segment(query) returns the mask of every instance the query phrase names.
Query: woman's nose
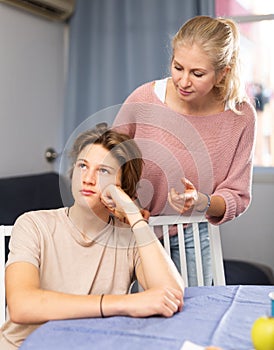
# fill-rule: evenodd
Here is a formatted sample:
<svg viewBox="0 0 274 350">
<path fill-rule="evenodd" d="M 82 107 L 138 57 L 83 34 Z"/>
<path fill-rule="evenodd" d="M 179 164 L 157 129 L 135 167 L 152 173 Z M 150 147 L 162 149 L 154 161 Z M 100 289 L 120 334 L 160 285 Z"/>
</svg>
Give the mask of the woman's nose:
<svg viewBox="0 0 274 350">
<path fill-rule="evenodd" d="M 191 85 L 191 81 L 189 75 L 189 74 L 184 72 L 182 75 L 180 82 L 182 87 L 185 88 L 185 87 L 189 87 Z"/>
</svg>

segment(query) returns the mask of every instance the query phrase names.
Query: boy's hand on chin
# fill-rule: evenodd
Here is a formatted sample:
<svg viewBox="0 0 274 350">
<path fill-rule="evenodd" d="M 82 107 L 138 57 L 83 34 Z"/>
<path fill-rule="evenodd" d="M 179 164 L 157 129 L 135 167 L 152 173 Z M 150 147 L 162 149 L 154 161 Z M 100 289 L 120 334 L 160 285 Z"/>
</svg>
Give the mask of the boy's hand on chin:
<svg viewBox="0 0 274 350">
<path fill-rule="evenodd" d="M 106 187 L 103 191 L 101 195 L 101 201 L 109 211 L 112 214 L 122 222 L 129 224 L 127 217 L 128 214 L 133 214 L 140 212 L 144 219 L 148 220 L 150 216 L 150 212 L 147 210 L 138 208 L 132 199 L 122 190 L 120 186 L 112 184 Z"/>
</svg>

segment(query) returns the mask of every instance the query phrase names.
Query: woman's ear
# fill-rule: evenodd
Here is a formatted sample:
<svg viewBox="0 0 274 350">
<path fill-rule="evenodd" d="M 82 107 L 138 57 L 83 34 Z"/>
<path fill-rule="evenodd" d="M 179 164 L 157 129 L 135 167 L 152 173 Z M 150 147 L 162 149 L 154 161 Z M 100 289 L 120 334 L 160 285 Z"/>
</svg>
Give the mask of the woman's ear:
<svg viewBox="0 0 274 350">
<path fill-rule="evenodd" d="M 219 72 L 218 72 L 217 76 L 216 85 L 220 83 L 226 75 L 226 74 L 230 72 L 231 68 L 230 66 L 227 66 L 224 68 Z"/>
</svg>

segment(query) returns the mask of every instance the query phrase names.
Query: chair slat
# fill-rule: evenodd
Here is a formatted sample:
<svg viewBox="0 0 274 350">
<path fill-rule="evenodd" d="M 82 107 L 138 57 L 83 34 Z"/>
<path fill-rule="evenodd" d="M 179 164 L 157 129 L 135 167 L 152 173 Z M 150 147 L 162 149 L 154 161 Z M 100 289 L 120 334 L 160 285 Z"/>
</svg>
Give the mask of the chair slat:
<svg viewBox="0 0 274 350">
<path fill-rule="evenodd" d="M 196 264 L 198 284 L 200 286 L 204 285 L 203 264 L 201 253 L 201 247 L 199 229 L 199 223 L 206 222 L 208 226 L 210 244 L 213 279 L 213 285 L 225 285 L 225 278 L 220 232 L 219 227 L 211 224 L 208 221 L 204 216 L 193 216 L 186 217 L 182 215 L 173 215 L 169 216 L 150 216 L 149 223 L 151 227 L 160 226 L 165 227 L 165 233 L 163 238 L 165 247 L 169 247 L 167 249 L 170 255 L 170 249 L 169 236 L 166 232 L 166 226 L 177 225 L 181 268 L 181 272 L 187 287 L 188 285 L 187 270 L 184 235 L 184 224 L 193 224 L 194 240 L 194 244 Z"/>
<path fill-rule="evenodd" d="M 196 270 L 197 276 L 198 286 L 202 286 L 204 285 L 203 270 L 202 262 L 201 249 L 200 238 L 199 227 L 198 223 L 193 223 L 192 226 L 193 232 L 194 246 L 195 254 Z"/>
<path fill-rule="evenodd" d="M 187 266 L 186 253 L 185 246 L 184 231 L 183 224 L 178 224 L 178 238 L 179 246 L 180 260 L 181 274 L 183 277 L 185 282 L 186 288 L 188 285 L 188 281 Z"/>
<path fill-rule="evenodd" d="M 11 235 L 12 227 L 13 226 L 7 226 L 1 225 L 0 228 L 0 326 L 5 322 L 6 318 L 6 307 L 5 288 L 5 238 Z"/>
<path fill-rule="evenodd" d="M 5 288 L 4 278 L 5 258 L 5 239 L 4 226 L 0 226 L 0 326 L 4 323 L 5 319 Z"/>
<path fill-rule="evenodd" d="M 169 256 L 171 256 L 170 246 L 169 233 L 169 229 L 168 225 L 163 225 L 163 238 L 164 246 Z"/>
<path fill-rule="evenodd" d="M 219 227 L 211 225 L 210 224 L 208 228 L 209 230 L 209 234 L 211 253 L 212 265 L 213 273 L 214 285 L 226 285 L 224 268 L 223 262 L 223 258 L 221 246 L 221 238 L 219 230 Z"/>
</svg>

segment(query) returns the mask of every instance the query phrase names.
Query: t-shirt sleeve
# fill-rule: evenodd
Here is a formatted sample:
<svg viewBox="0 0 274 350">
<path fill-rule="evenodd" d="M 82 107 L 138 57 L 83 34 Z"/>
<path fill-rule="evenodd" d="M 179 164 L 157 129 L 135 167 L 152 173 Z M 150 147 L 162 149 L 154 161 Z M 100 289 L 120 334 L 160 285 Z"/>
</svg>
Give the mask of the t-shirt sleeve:
<svg viewBox="0 0 274 350">
<path fill-rule="evenodd" d="M 8 257 L 7 266 L 15 262 L 28 262 L 34 265 L 39 269 L 40 263 L 40 251 L 41 241 L 38 229 L 31 217 L 31 213 L 27 213 L 20 216 L 16 221 L 12 230 L 9 246 L 10 251 Z"/>
</svg>

